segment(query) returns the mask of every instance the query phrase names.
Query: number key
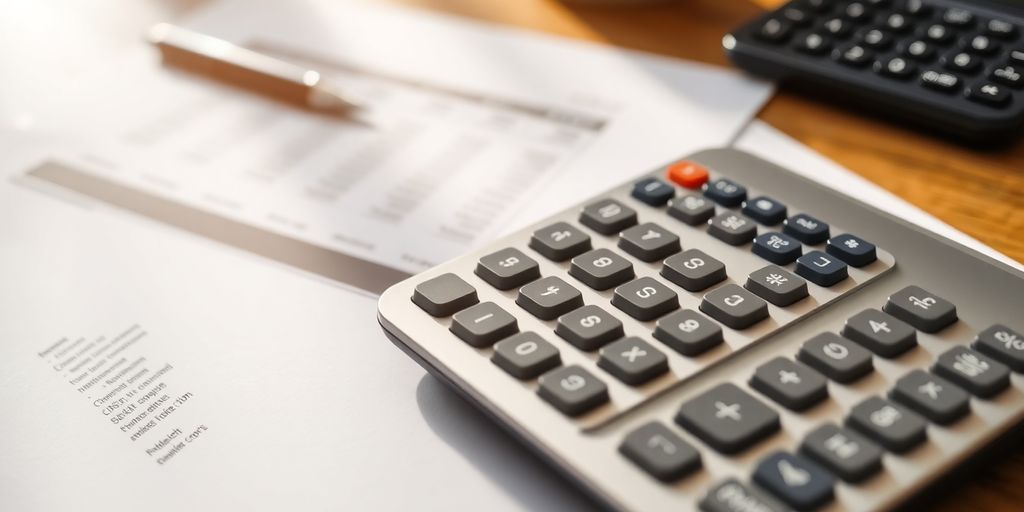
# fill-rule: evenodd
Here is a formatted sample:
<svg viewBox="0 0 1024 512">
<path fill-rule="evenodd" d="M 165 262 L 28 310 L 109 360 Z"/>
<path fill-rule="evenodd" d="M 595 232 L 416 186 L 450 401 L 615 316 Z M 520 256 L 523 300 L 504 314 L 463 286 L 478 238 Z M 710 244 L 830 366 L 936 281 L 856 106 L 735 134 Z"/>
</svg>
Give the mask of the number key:
<svg viewBox="0 0 1024 512">
<path fill-rule="evenodd" d="M 847 419 L 849 426 L 863 433 L 893 452 L 904 452 L 924 441 L 926 437 L 926 421 L 915 413 L 901 406 L 879 397 L 872 397 L 863 401 L 852 409 Z"/>
<path fill-rule="evenodd" d="M 479 261 L 474 272 L 491 285 L 500 290 L 508 290 L 522 285 L 539 278 L 541 274 L 537 262 L 527 256 L 517 249 L 509 247 L 483 257 Z"/>
<path fill-rule="evenodd" d="M 675 312 L 658 320 L 653 336 L 681 354 L 689 356 L 695 356 L 723 342 L 722 329 L 714 322 L 693 310 L 686 309 Z"/>
<path fill-rule="evenodd" d="M 495 344 L 492 362 L 513 376 L 520 379 L 531 379 L 559 365 L 561 361 L 558 350 L 535 333 L 531 332 L 522 332 Z"/>
<path fill-rule="evenodd" d="M 516 318 L 492 302 L 484 302 L 454 314 L 450 330 L 469 345 L 476 347 L 482 347 L 489 346 L 499 340 L 515 334 L 519 330 Z"/>
<path fill-rule="evenodd" d="M 700 305 L 700 310 L 722 323 L 734 329 L 744 329 L 768 317 L 768 308 L 766 302 L 748 291 L 735 284 L 727 284 L 706 294 Z"/>
<path fill-rule="evenodd" d="M 559 317 L 555 333 L 579 349 L 588 351 L 595 350 L 605 344 L 620 338 L 624 335 L 623 323 L 596 305 L 587 305 L 576 310 Z"/>
<path fill-rule="evenodd" d="M 692 226 L 700 225 L 706 222 L 715 215 L 715 208 L 712 202 L 708 199 L 695 194 L 692 194 L 671 200 L 669 204 L 668 214 L 672 217 L 685 223 Z"/>
<path fill-rule="evenodd" d="M 890 358 L 899 355 L 917 345 L 916 332 L 912 326 L 890 315 L 875 309 L 867 309 L 847 320 L 842 332 L 843 336 L 852 340 L 869 349 L 880 356 Z"/>
<path fill-rule="evenodd" d="M 650 422 L 629 433 L 618 449 L 622 454 L 656 478 L 665 482 L 671 482 L 701 467 L 700 455 L 692 446 L 659 422 Z"/>
<path fill-rule="evenodd" d="M 543 399 L 566 415 L 577 416 L 593 409 L 609 401 L 607 386 L 586 370 L 576 364 L 550 371 L 539 378 L 538 394 Z"/>
<path fill-rule="evenodd" d="M 654 319 L 679 307 L 677 294 L 665 285 L 650 277 L 643 277 L 616 288 L 611 303 L 618 308 L 637 320 L 645 321 Z"/>
<path fill-rule="evenodd" d="M 690 249 L 672 256 L 665 260 L 660 274 L 673 283 L 689 291 L 695 292 L 704 290 L 726 279 L 727 275 L 725 264 L 711 257 L 699 249 Z"/>
<path fill-rule="evenodd" d="M 651 262 L 662 259 L 681 250 L 679 237 L 660 226 L 654 223 L 644 223 L 625 230 L 621 232 L 618 246 L 626 252 L 642 261 Z"/>
<path fill-rule="evenodd" d="M 834 380 L 843 383 L 851 382 L 872 371 L 873 363 L 870 352 L 853 342 L 840 337 L 833 333 L 827 332 L 818 335 L 805 342 L 798 353 L 798 359 Z"/>
<path fill-rule="evenodd" d="M 590 237 L 577 228 L 565 222 L 558 222 L 533 232 L 529 246 L 552 261 L 564 261 L 589 250 L 591 246 Z"/>
<path fill-rule="evenodd" d="M 613 199 L 603 199 L 584 207 L 579 218 L 581 223 L 599 233 L 607 235 L 617 233 L 637 223 L 637 215 L 636 211 Z"/>
<path fill-rule="evenodd" d="M 535 316 L 543 320 L 550 320 L 584 305 L 581 293 L 561 279 L 554 276 L 548 276 L 521 287 L 515 302 Z"/>
<path fill-rule="evenodd" d="M 939 331 L 957 320 L 956 307 L 951 303 L 917 286 L 908 286 L 891 295 L 883 308 L 885 312 L 904 321 L 925 332 L 932 333 Z"/>
<path fill-rule="evenodd" d="M 604 290 L 621 284 L 633 278 L 635 274 L 632 263 L 607 248 L 600 248 L 572 258 L 569 274 L 593 289 Z"/>
</svg>

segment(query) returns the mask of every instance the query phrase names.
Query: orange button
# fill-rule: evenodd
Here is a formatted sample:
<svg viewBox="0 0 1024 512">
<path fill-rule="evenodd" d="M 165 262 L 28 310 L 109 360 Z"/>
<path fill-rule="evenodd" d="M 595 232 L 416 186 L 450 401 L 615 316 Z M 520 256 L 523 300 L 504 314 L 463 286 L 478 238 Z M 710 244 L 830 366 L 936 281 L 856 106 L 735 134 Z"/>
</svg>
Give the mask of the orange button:
<svg viewBox="0 0 1024 512">
<path fill-rule="evenodd" d="M 685 161 L 679 161 L 669 166 L 667 173 L 669 179 L 681 186 L 691 189 L 699 189 L 702 185 L 708 181 L 709 174 L 706 168 L 696 163 Z"/>
</svg>

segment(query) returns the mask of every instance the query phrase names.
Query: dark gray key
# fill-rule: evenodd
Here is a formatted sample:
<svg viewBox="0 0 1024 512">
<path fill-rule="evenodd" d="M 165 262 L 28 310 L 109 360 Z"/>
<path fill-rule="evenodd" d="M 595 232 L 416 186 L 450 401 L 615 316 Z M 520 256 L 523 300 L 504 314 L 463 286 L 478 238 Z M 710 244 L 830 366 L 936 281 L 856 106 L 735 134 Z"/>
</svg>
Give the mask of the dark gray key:
<svg viewBox="0 0 1024 512">
<path fill-rule="evenodd" d="M 957 314 L 955 306 L 951 303 L 917 286 L 908 286 L 890 296 L 882 310 L 910 324 L 921 331 L 932 333 L 939 331 L 957 320 Z"/>
<path fill-rule="evenodd" d="M 829 378 L 838 382 L 845 383 L 851 382 L 874 370 L 871 353 L 862 347 L 831 332 L 827 332 L 818 335 L 805 342 L 798 353 L 798 360 L 814 368 Z"/>
<path fill-rule="evenodd" d="M 541 277 L 539 266 L 536 261 L 530 258 L 517 249 L 509 247 L 482 257 L 476 266 L 475 273 L 492 286 L 500 290 L 512 289 Z"/>
<path fill-rule="evenodd" d="M 578 290 L 556 276 L 548 276 L 521 287 L 517 296 L 516 303 L 538 318 L 545 320 L 550 320 L 584 305 L 582 295 Z"/>
<path fill-rule="evenodd" d="M 830 423 L 821 426 L 807 435 L 801 445 L 800 452 L 820 463 L 844 480 L 853 483 L 861 481 L 881 470 L 883 451 L 878 445 L 854 431 Z"/>
<path fill-rule="evenodd" d="M 888 358 L 898 356 L 917 345 L 916 330 L 908 324 L 884 312 L 874 309 L 867 309 L 849 318 L 846 322 L 842 332 L 843 336 L 856 342 L 880 356 Z"/>
<path fill-rule="evenodd" d="M 633 281 L 620 286 L 615 290 L 611 303 L 618 308 L 637 320 L 646 321 L 659 317 L 679 307 L 677 294 L 665 285 L 650 277 L 642 277 Z"/>
<path fill-rule="evenodd" d="M 848 266 L 836 257 L 830 256 L 823 252 L 814 250 L 796 259 L 796 273 L 811 282 L 824 287 L 832 286 L 842 281 L 848 277 Z"/>
<path fill-rule="evenodd" d="M 767 303 L 750 292 L 735 284 L 726 284 L 704 295 L 703 299 L 699 307 L 701 311 L 729 327 L 736 329 L 743 329 L 769 317 Z"/>
<path fill-rule="evenodd" d="M 826 248 L 826 252 L 839 258 L 849 265 L 855 267 L 861 267 L 869 264 L 873 262 L 877 259 L 877 251 L 875 245 L 861 238 L 851 234 L 842 234 L 828 240 Z"/>
<path fill-rule="evenodd" d="M 745 201 L 742 210 L 744 214 L 762 224 L 770 226 L 776 225 L 780 223 L 786 218 L 787 210 L 785 205 L 771 198 L 765 196 L 761 196 L 756 198 Z"/>
<path fill-rule="evenodd" d="M 701 467 L 701 456 L 692 446 L 661 423 L 654 421 L 646 424 L 629 433 L 619 447 L 619 452 L 657 479 L 666 482 L 672 482 Z"/>
<path fill-rule="evenodd" d="M 571 416 L 577 416 L 593 409 L 607 402 L 609 397 L 606 385 L 580 366 L 573 365 L 550 371 L 539 378 L 539 384 L 538 393 L 540 397 L 565 414 Z"/>
<path fill-rule="evenodd" d="M 740 206 L 747 196 L 747 192 L 745 187 L 729 180 L 724 178 L 715 180 L 704 185 L 703 190 L 704 195 L 719 204 L 726 207 L 733 207 Z"/>
<path fill-rule="evenodd" d="M 593 289 L 604 290 L 619 285 L 631 279 L 635 276 L 632 262 L 605 248 L 599 248 L 572 258 L 569 274 Z"/>
<path fill-rule="evenodd" d="M 653 336 L 679 353 L 689 356 L 696 356 L 723 342 L 723 336 L 721 327 L 713 321 L 693 310 L 686 309 L 674 312 L 658 320 Z"/>
<path fill-rule="evenodd" d="M 879 397 L 871 397 L 852 408 L 847 420 L 848 425 L 881 444 L 885 448 L 897 453 L 904 452 L 925 441 L 927 423 L 922 417 L 904 407 Z"/>
<path fill-rule="evenodd" d="M 785 222 L 783 232 L 808 245 L 815 245 L 824 242 L 829 238 L 830 232 L 829 225 L 809 215 L 800 213 L 789 217 Z"/>
<path fill-rule="evenodd" d="M 621 232 L 618 246 L 626 252 L 642 261 L 649 262 L 663 259 L 681 250 L 679 237 L 658 225 L 654 223 L 643 223 Z"/>
<path fill-rule="evenodd" d="M 739 246 L 750 242 L 757 235 L 757 230 L 755 222 L 743 215 L 727 211 L 712 218 L 709 222 L 708 233 L 713 236 L 731 245 Z"/>
<path fill-rule="evenodd" d="M 912 371 L 897 381 L 890 394 L 894 400 L 912 409 L 938 424 L 949 424 L 966 415 L 970 410 L 968 394 L 947 380 L 918 369 Z"/>
<path fill-rule="evenodd" d="M 540 254 L 553 261 L 564 261 L 591 249 L 591 240 L 589 236 L 577 228 L 565 222 L 558 222 L 535 231 L 530 239 L 529 246 Z"/>
<path fill-rule="evenodd" d="M 415 287 L 412 301 L 429 314 L 436 317 L 442 317 L 449 316 L 478 302 L 478 298 L 476 290 L 457 275 L 450 273 L 446 273 L 421 283 Z"/>
<path fill-rule="evenodd" d="M 602 199 L 583 208 L 579 219 L 581 223 L 599 233 L 608 235 L 617 233 L 637 223 L 637 215 L 636 211 L 613 199 Z"/>
<path fill-rule="evenodd" d="M 494 348 L 494 353 L 491 359 L 493 363 L 500 367 L 513 376 L 520 379 L 531 379 L 547 371 L 560 365 L 561 361 L 559 353 L 557 349 L 534 332 L 522 332 L 497 343 Z"/>
<path fill-rule="evenodd" d="M 595 350 L 600 347 L 624 336 L 623 323 L 596 305 L 586 305 L 558 318 L 555 333 L 579 349 L 588 351 Z"/>
<path fill-rule="evenodd" d="M 759 391 L 780 404 L 792 410 L 801 411 L 824 400 L 828 396 L 827 381 L 820 373 L 804 365 L 784 357 L 779 356 L 758 367 L 750 382 L 751 387 Z"/>
<path fill-rule="evenodd" d="M 735 479 L 728 479 L 710 489 L 700 503 L 701 510 L 705 512 L 780 512 L 787 511 L 790 509 L 775 499 L 759 491 L 753 489 Z"/>
<path fill-rule="evenodd" d="M 743 450 L 778 430 L 780 425 L 778 414 L 763 403 L 731 383 L 722 383 L 683 404 L 676 417 L 676 422 L 715 449 L 726 454 L 733 454 Z"/>
<path fill-rule="evenodd" d="M 753 253 L 772 263 L 783 265 L 791 263 L 801 256 L 802 252 L 802 247 L 799 241 L 783 233 L 773 232 L 767 232 L 755 237 L 751 249 Z"/>
<path fill-rule="evenodd" d="M 977 350 L 1005 364 L 1017 372 L 1024 372 L 1024 336 L 1004 325 L 996 324 L 979 333 L 974 345 Z"/>
<path fill-rule="evenodd" d="M 598 366 L 625 383 L 632 385 L 639 385 L 663 374 L 668 371 L 668 363 L 665 355 L 638 337 L 632 336 L 614 342 L 601 348 Z"/>
<path fill-rule="evenodd" d="M 813 510 L 833 500 L 835 480 L 831 474 L 816 463 L 797 455 L 779 451 L 771 454 L 759 462 L 753 474 L 754 481 L 797 510 Z"/>
<path fill-rule="evenodd" d="M 976 396 L 985 398 L 994 396 L 1008 387 L 1010 374 L 1009 368 L 1001 363 L 968 348 L 957 346 L 940 355 L 937 359 L 933 369 L 936 374 L 946 378 Z"/>
<path fill-rule="evenodd" d="M 632 197 L 651 206 L 658 207 L 665 205 L 675 194 L 675 187 L 657 178 L 645 178 L 634 183 Z"/>
<path fill-rule="evenodd" d="M 669 203 L 668 214 L 673 217 L 691 226 L 701 225 L 705 223 L 715 215 L 715 208 L 713 203 L 709 200 L 699 195 L 692 194 L 673 199 Z"/>
<path fill-rule="evenodd" d="M 718 260 L 697 249 L 690 249 L 681 253 L 671 256 L 665 260 L 660 274 L 673 283 L 689 291 L 702 291 L 726 279 L 727 275 L 725 265 Z"/>
<path fill-rule="evenodd" d="M 800 277 L 793 274 L 789 271 L 775 265 L 769 265 L 750 274 L 745 284 L 746 288 L 762 298 L 777 306 L 784 307 L 799 301 L 808 296 L 808 291 L 806 281 Z"/>
<path fill-rule="evenodd" d="M 457 336 L 470 345 L 476 347 L 484 347 L 492 345 L 497 341 L 519 332 L 516 318 L 492 302 L 483 302 L 455 314 L 450 329 Z"/>
</svg>

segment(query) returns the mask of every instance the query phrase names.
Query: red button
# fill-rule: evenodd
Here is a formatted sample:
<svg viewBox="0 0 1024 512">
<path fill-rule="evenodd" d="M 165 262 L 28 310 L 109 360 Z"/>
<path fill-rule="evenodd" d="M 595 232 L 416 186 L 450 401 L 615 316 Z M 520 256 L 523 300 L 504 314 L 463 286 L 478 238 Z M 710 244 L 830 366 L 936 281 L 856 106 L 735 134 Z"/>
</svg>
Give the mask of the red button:
<svg viewBox="0 0 1024 512">
<path fill-rule="evenodd" d="M 691 189 L 699 189 L 702 185 L 708 181 L 709 175 L 707 169 L 700 165 L 689 161 L 680 161 L 669 166 L 667 173 L 669 179 L 681 186 Z"/>
</svg>

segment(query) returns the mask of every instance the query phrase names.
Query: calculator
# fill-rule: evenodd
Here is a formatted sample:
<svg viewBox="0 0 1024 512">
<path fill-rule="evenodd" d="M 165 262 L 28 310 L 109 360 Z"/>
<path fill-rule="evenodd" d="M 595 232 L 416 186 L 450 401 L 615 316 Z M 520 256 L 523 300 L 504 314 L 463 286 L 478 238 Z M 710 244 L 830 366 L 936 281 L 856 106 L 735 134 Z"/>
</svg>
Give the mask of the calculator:
<svg viewBox="0 0 1024 512">
<path fill-rule="evenodd" d="M 828 97 L 953 136 L 965 142 L 1002 144 L 1020 133 L 1024 119 L 1024 0 L 953 1 L 943 0 L 796 0 L 761 16 L 725 36 L 723 43 L 733 64 L 755 74 L 768 77 L 818 96 Z"/>
<path fill-rule="evenodd" d="M 622 510 L 774 511 L 779 510 L 881 510 L 902 504 L 1016 429 L 1024 417 L 1024 273 L 751 155 L 732 149 L 707 150 L 668 164 L 475 251 L 394 285 L 379 298 L 378 318 L 389 339 L 604 504 Z"/>
</svg>

